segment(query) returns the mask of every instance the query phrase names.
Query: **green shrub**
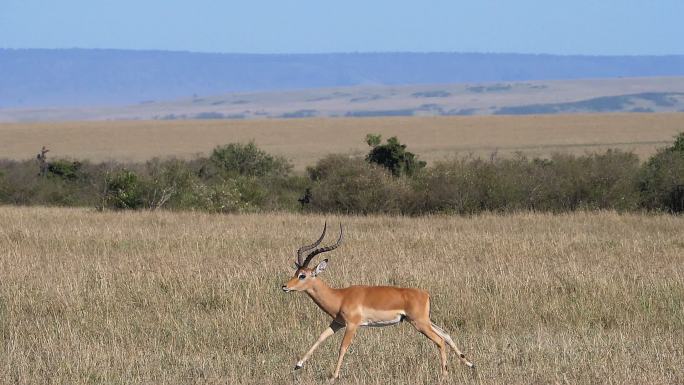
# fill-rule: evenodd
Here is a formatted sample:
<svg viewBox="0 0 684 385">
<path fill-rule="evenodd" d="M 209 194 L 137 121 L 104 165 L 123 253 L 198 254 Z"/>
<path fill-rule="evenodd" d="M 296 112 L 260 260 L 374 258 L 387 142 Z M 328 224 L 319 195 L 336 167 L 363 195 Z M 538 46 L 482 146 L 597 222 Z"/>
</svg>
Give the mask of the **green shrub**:
<svg viewBox="0 0 684 385">
<path fill-rule="evenodd" d="M 526 184 L 520 182 L 526 179 L 521 174 L 525 172 L 526 161 L 514 160 L 507 160 L 487 161 L 477 158 L 465 158 L 438 162 L 432 168 L 427 171 L 422 179 L 425 192 L 425 212 L 439 212 L 465 214 L 471 214 L 483 211 L 509 211 L 522 208 L 525 204 L 526 197 L 528 193 Z"/>
<path fill-rule="evenodd" d="M 302 209 L 298 199 L 302 197 L 303 193 L 311 184 L 310 179 L 303 175 L 290 175 L 285 177 L 277 176 L 271 176 L 257 179 L 259 184 L 265 193 L 261 201 L 261 207 L 265 210 L 282 210 L 293 211 Z"/>
<path fill-rule="evenodd" d="M 237 213 L 258 211 L 264 192 L 255 182 L 254 178 L 238 176 L 238 177 L 224 180 L 211 186 L 203 186 L 201 191 L 202 203 L 202 208 L 211 212 L 228 213 Z"/>
<path fill-rule="evenodd" d="M 583 208 L 592 209 L 611 209 L 621 211 L 636 209 L 640 200 L 637 188 L 637 175 L 639 171 L 639 158 L 631 152 L 624 152 L 617 150 L 608 150 L 602 154 L 593 154 L 582 157 L 581 166 L 586 168 L 587 177 L 585 181 L 587 192 Z"/>
<path fill-rule="evenodd" d="M 406 145 L 400 144 L 396 136 L 387 139 L 386 144 L 381 144 L 381 135 L 368 134 L 366 138 L 367 144 L 372 147 L 366 158 L 368 162 L 380 165 L 388 169 L 395 176 L 407 175 L 410 176 L 420 169 L 425 168 L 426 162 L 418 160 L 416 155 L 406 150 Z"/>
<path fill-rule="evenodd" d="M 678 153 L 680 154 L 684 154 L 684 132 L 678 134 L 675 138 L 675 140 L 672 146 L 668 148 L 666 148 L 666 151 Z"/>
<path fill-rule="evenodd" d="M 307 209 L 312 211 L 365 214 L 376 213 L 402 213 L 405 207 L 404 203 L 410 192 L 410 187 L 406 180 L 393 177 L 388 171 L 381 167 L 357 158 L 350 158 L 340 155 L 330 155 L 320 160 L 315 167 L 309 169 L 309 175 L 313 182 L 310 199 Z"/>
<path fill-rule="evenodd" d="M 641 194 L 641 203 L 643 207 L 650 210 L 665 211 L 676 213 L 684 212 L 684 133 L 680 133 L 676 138 L 672 146 L 659 151 L 644 164 L 639 174 L 639 190 Z"/>
<path fill-rule="evenodd" d="M 0 169 L 4 176 L 0 182 L 0 202 L 22 205 L 30 205 L 34 204 L 68 206 L 81 205 L 85 206 L 96 203 L 99 195 L 99 188 L 95 185 L 91 175 L 96 175 L 100 168 L 86 163 L 79 163 L 78 170 L 75 177 L 69 177 L 67 172 L 64 176 L 47 172 L 45 177 L 40 175 L 33 160 L 19 161 L 0 160 Z M 73 165 L 69 161 L 66 165 Z"/>
<path fill-rule="evenodd" d="M 635 177 L 639 168 L 638 158 L 633 153 L 609 150 L 602 154 L 595 154 L 580 156 L 565 154 L 555 154 L 548 160 L 534 159 L 528 183 L 531 184 L 530 195 L 530 208 L 534 210 L 561 212 L 583 209 L 604 209 L 627 210 L 636 208 L 639 201 Z"/>
<path fill-rule="evenodd" d="M 105 207 L 117 209 L 139 209 L 145 207 L 145 201 L 143 198 L 143 190 L 138 176 L 135 172 L 124 169 L 107 176 L 106 181 L 106 188 L 104 200 Z"/>
<path fill-rule="evenodd" d="M 174 159 L 154 159 L 143 164 L 120 165 L 113 163 L 95 163 L 60 160 L 50 163 L 42 175 L 36 168 L 35 160 L 18 161 L 0 160 L 0 203 L 31 205 L 93 206 L 115 209 L 198 209 L 216 212 L 245 212 L 277 210 L 352 213 L 360 214 L 381 213 L 417 215 L 429 213 L 472 214 L 482 212 L 508 212 L 526 210 L 559 212 L 602 209 L 623 211 L 641 209 L 684 213 L 684 133 L 676 137 L 673 145 L 660 151 L 641 166 L 634 154 L 614 150 L 583 156 L 556 154 L 547 159 L 529 159 L 521 155 L 505 159 L 462 158 L 441 161 L 428 168 L 393 137 L 382 145 L 380 135 L 367 135 L 367 142 L 372 148 L 366 160 L 339 155 L 327 156 L 307 170 L 308 176 L 290 174 L 291 165 L 282 158 L 274 157 L 258 149 L 254 144 L 233 144 L 217 147 L 209 158 L 197 158 L 189 161 Z"/>
<path fill-rule="evenodd" d="M 7 188 L 5 180 L 5 176 L 4 172 L 0 171 L 0 202 L 5 202 L 7 199 Z"/>
<path fill-rule="evenodd" d="M 637 208 L 638 194 L 635 187 L 635 176 L 638 169 L 638 160 L 635 154 L 609 150 L 605 153 L 577 157 L 572 155 L 555 155 L 550 159 L 528 159 L 521 155 L 508 159 L 493 159 L 489 161 L 478 158 L 456 159 L 438 162 L 421 177 L 421 187 L 424 191 L 424 211 L 469 214 L 485 211 L 507 212 L 524 210 L 564 212 L 582 209 L 606 209 L 625 210 Z"/>
<path fill-rule="evenodd" d="M 262 177 L 268 175 L 284 175 L 288 174 L 292 167 L 283 157 L 275 157 L 258 148 L 253 142 L 247 144 L 233 143 L 223 146 L 216 147 L 211 154 L 210 159 L 218 169 L 227 175 L 232 176 L 236 175 Z"/>
<path fill-rule="evenodd" d="M 53 177 L 58 177 L 67 180 L 73 180 L 80 179 L 84 178 L 81 169 L 82 164 L 77 161 L 57 160 L 48 163 L 47 171 L 47 175 Z"/>
<path fill-rule="evenodd" d="M 165 207 L 173 209 L 188 209 L 198 206 L 198 187 L 200 183 L 197 173 L 190 166 L 189 162 L 176 159 L 163 160 L 156 158 L 145 163 L 144 178 L 143 183 L 141 183 L 141 193 L 145 206 L 154 209 Z"/>
</svg>

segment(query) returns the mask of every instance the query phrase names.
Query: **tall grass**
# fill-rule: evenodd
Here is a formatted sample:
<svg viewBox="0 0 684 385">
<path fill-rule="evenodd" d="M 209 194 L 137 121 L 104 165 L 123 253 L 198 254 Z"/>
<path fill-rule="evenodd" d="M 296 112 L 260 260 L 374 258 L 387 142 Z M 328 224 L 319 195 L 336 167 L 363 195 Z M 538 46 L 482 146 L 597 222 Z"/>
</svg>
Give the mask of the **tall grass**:
<svg viewBox="0 0 684 385">
<path fill-rule="evenodd" d="M 333 367 L 341 337 L 337 335 L 325 342 L 295 378 L 291 368 L 329 322 L 326 316 L 303 293 L 282 294 L 279 285 L 291 275 L 295 248 L 314 238 L 324 220 L 323 216 L 287 214 L 213 215 L 197 213 L 145 212 L 103 213 L 82 209 L 0 207 L 0 382 L 18 384 L 227 384 L 321 384 Z M 684 218 L 678 216 L 620 215 L 610 212 L 559 215 L 531 214 L 460 217 L 328 217 L 329 222 L 343 221 L 347 230 L 344 246 L 329 254 L 330 266 L 321 277 L 334 287 L 355 284 L 386 284 L 426 288 L 432 295 L 432 317 L 479 366 L 475 373 L 468 371 L 450 354 L 448 383 L 497 384 L 564 383 L 573 384 L 684 384 Z M 439 378 L 437 349 L 406 323 L 390 328 L 361 330 L 347 355 L 340 384 L 435 384 Z"/>
</svg>

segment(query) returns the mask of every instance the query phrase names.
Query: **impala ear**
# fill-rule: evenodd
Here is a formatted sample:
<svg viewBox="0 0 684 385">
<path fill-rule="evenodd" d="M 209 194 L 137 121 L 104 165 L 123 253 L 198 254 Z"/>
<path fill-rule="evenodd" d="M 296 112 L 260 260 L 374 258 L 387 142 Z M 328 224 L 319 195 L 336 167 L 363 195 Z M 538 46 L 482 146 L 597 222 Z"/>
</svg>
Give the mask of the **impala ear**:
<svg viewBox="0 0 684 385">
<path fill-rule="evenodd" d="M 314 270 L 313 275 L 315 276 L 321 273 L 326 269 L 328 260 L 326 259 L 325 259 L 319 263 Z"/>
</svg>

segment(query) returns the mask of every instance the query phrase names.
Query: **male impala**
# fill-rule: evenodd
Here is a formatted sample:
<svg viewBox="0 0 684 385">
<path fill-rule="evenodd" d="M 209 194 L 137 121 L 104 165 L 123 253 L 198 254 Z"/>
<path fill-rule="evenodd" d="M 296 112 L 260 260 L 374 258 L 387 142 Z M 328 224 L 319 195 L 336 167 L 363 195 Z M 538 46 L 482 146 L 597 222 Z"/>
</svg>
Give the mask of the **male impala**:
<svg viewBox="0 0 684 385">
<path fill-rule="evenodd" d="M 339 330 L 347 327 L 340 348 L 337 364 L 332 379 L 338 379 L 343 358 L 359 326 L 390 326 L 406 320 L 418 330 L 437 345 L 440 353 L 442 374 L 446 374 L 446 343 L 456 352 L 463 363 L 471 368 L 475 367 L 456 346 L 450 336 L 430 320 L 430 301 L 428 293 L 420 289 L 385 286 L 352 286 L 336 290 L 326 285 L 318 276 L 327 266 L 328 259 L 323 260 L 313 269 L 307 267 L 315 255 L 336 249 L 342 243 L 343 233 L 341 224 L 339 238 L 334 245 L 312 250 L 320 244 L 326 234 L 327 222 L 319 239 L 311 245 L 303 246 L 297 250 L 296 269 L 294 276 L 282 286 L 283 291 L 305 291 L 317 305 L 333 319 L 329 327 L 325 329 L 310 349 L 295 365 L 295 370 L 300 369 L 322 342 Z"/>
</svg>

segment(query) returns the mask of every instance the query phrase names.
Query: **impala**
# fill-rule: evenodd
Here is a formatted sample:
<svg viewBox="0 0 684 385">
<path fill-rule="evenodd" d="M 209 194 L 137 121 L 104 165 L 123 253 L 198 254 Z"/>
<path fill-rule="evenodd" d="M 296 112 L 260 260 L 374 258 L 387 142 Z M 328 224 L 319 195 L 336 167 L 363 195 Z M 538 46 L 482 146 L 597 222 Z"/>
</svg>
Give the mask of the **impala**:
<svg viewBox="0 0 684 385">
<path fill-rule="evenodd" d="M 334 245 L 315 249 L 326 235 L 327 222 L 320 237 L 312 244 L 303 246 L 297 250 L 296 269 L 294 276 L 281 287 L 284 292 L 303 291 L 326 313 L 332 318 L 332 322 L 320 335 L 316 342 L 296 364 L 294 370 L 300 369 L 320 344 L 342 328 L 346 328 L 340 348 L 337 363 L 331 379 L 338 379 L 344 356 L 353 339 L 358 328 L 364 326 L 378 327 L 394 325 L 406 320 L 420 332 L 436 344 L 439 349 L 441 364 L 441 374 L 447 374 L 447 357 L 445 345 L 449 345 L 465 365 L 471 368 L 475 367 L 456 346 L 450 336 L 442 329 L 433 323 L 430 318 L 430 300 L 428 292 L 418 289 L 387 286 L 352 286 L 340 289 L 331 288 L 318 277 L 326 268 L 329 260 L 325 259 L 314 268 L 307 267 L 314 256 L 337 249 L 343 240 L 343 230 L 341 224 L 339 237 Z"/>
</svg>

